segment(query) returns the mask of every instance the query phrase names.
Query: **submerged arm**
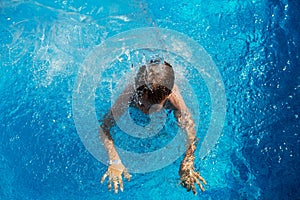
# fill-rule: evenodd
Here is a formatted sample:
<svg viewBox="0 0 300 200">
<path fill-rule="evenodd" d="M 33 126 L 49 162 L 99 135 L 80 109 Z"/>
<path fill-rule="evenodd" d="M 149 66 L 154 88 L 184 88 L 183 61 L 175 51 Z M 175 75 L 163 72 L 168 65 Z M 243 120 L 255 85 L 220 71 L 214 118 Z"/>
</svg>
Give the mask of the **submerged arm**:
<svg viewBox="0 0 300 200">
<path fill-rule="evenodd" d="M 176 109 L 175 114 L 176 117 L 181 128 L 184 129 L 187 135 L 188 143 L 188 147 L 186 153 L 185 159 L 193 157 L 194 152 L 196 148 L 195 144 L 196 138 L 196 134 L 194 121 L 189 110 L 186 105 L 181 95 L 177 86 L 175 85 L 171 94 L 169 98 L 170 101 L 175 108 Z"/>
<path fill-rule="evenodd" d="M 175 85 L 169 98 L 170 101 L 176 110 L 175 114 L 179 124 L 185 131 L 187 135 L 188 142 L 186 152 L 183 160 L 180 167 L 179 173 L 182 185 L 189 191 L 192 190 L 195 195 L 196 193 L 196 189 L 194 183 L 198 184 L 202 191 L 205 191 L 200 181 L 206 184 L 205 180 L 201 177 L 199 172 L 195 172 L 194 162 L 195 158 L 194 153 L 196 149 L 196 145 L 195 144 L 197 139 L 196 137 L 195 124 L 190 112 L 185 103 L 183 98 L 180 93 L 178 87 Z"/>
</svg>

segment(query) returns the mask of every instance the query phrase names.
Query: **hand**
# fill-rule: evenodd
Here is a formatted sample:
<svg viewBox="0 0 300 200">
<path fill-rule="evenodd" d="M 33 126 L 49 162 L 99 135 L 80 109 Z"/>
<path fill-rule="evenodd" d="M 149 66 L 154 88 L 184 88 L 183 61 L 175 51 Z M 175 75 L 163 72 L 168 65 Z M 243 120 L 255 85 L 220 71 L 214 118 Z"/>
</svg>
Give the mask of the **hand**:
<svg viewBox="0 0 300 200">
<path fill-rule="evenodd" d="M 118 191 L 118 184 L 120 185 L 120 189 L 123 193 L 123 188 L 122 174 L 123 172 L 124 177 L 128 179 L 129 182 L 130 180 L 131 175 L 128 173 L 126 169 L 122 163 L 118 164 L 112 164 L 109 166 L 107 171 L 103 176 L 101 180 L 101 184 L 103 183 L 107 176 L 109 177 L 108 180 L 108 189 L 111 190 L 112 181 L 114 185 L 114 190 L 116 194 Z"/>
<path fill-rule="evenodd" d="M 187 163 L 182 163 L 179 172 L 181 183 L 181 185 L 187 189 L 187 191 L 190 191 L 192 189 L 193 192 L 196 196 L 196 189 L 194 184 L 196 183 L 200 188 L 202 191 L 203 192 L 205 191 L 202 184 L 206 184 L 206 182 L 203 177 L 201 177 L 199 172 L 195 172 L 194 166 L 193 162 L 185 162 Z"/>
</svg>

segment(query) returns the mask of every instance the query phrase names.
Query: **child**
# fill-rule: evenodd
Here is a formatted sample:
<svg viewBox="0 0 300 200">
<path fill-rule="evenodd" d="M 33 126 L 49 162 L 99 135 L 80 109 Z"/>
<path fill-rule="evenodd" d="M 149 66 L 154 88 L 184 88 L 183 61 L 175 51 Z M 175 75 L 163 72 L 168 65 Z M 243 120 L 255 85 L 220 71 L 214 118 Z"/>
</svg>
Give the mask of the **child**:
<svg viewBox="0 0 300 200">
<path fill-rule="evenodd" d="M 178 88 L 174 83 L 174 72 L 172 67 L 168 62 L 161 63 L 160 60 L 151 61 L 148 66 L 143 65 L 139 70 L 134 85 L 129 85 L 118 98 L 110 110 L 101 121 L 102 122 L 101 127 L 103 132 L 100 131 L 101 140 L 103 141 L 109 157 L 109 166 L 107 171 L 101 179 L 101 183 L 109 176 L 108 187 L 110 191 L 112 182 L 114 185 L 114 191 L 118 193 L 118 183 L 120 186 L 120 190 L 123 191 L 123 186 L 122 175 L 129 180 L 131 177 L 122 163 L 120 158 L 114 146 L 112 138 L 110 134 L 110 130 L 125 111 L 130 106 L 136 107 L 146 114 L 158 111 L 163 107 L 165 108 L 174 110 L 175 114 L 180 126 L 185 129 L 188 140 L 188 146 L 183 160 L 180 167 L 179 173 L 182 186 L 186 188 L 189 192 L 191 189 L 195 195 L 196 193 L 195 182 L 203 192 L 204 189 L 201 183 L 202 182 L 206 184 L 205 180 L 200 176 L 199 172 L 195 172 L 194 161 L 195 157 L 193 152 L 197 149 L 195 145 L 196 139 L 196 134 L 194 126 L 194 122 L 188 109 L 180 93 Z"/>
</svg>

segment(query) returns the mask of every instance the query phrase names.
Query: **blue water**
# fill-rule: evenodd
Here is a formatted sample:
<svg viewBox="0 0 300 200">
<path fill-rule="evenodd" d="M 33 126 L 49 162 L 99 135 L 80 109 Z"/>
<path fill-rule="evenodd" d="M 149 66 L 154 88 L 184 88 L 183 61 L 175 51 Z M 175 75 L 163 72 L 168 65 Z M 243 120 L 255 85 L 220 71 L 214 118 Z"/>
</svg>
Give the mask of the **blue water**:
<svg viewBox="0 0 300 200">
<path fill-rule="evenodd" d="M 240 1 L 236 0 L 170 1 L 122 1 L 104 2 L 92 0 L 86 2 L 57 0 L 52 3 L 50 1 L 2 0 L 0 4 L 0 116 L 1 122 L 0 143 L 0 199 L 192 199 L 300 199 L 299 185 L 300 117 L 300 21 L 299 0 L 282 0 Z M 204 158 L 197 158 L 195 164 L 208 183 L 205 193 L 198 192 L 197 196 L 187 192 L 179 184 L 178 170 L 182 157 L 170 165 L 156 171 L 143 174 L 133 174 L 131 182 L 125 182 L 125 191 L 116 195 L 107 191 L 106 185 L 100 185 L 99 180 L 108 168 L 92 156 L 82 143 L 77 133 L 72 112 L 72 95 L 80 66 L 92 50 L 107 39 L 125 31 L 143 27 L 166 28 L 183 33 L 197 42 L 209 53 L 220 72 L 226 91 L 227 105 L 226 119 L 222 133 L 215 148 Z M 204 91 L 203 99 L 210 99 L 204 86 L 197 91 Z M 211 114 L 208 108 L 199 115 L 206 120 L 205 116 Z M 201 122 L 200 131 L 207 128 L 206 124 Z M 104 110 L 109 108 L 109 102 L 100 107 Z M 191 78 L 191 83 L 197 84 L 198 80 Z M 135 152 L 144 151 L 135 146 Z M 97 94 L 103 94 L 98 87 Z M 123 143 L 123 148 L 130 148 Z"/>
</svg>

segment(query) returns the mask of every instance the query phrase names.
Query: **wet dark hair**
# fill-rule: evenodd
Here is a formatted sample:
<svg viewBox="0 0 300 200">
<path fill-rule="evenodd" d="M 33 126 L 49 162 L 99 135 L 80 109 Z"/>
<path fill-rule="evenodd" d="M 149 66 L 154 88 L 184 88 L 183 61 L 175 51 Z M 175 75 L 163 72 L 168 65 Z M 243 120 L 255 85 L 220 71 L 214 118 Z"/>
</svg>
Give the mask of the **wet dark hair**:
<svg viewBox="0 0 300 200">
<path fill-rule="evenodd" d="M 174 85 L 174 78 L 175 80 L 174 72 L 172 67 L 169 63 L 165 62 L 161 62 L 160 60 L 151 60 L 149 65 L 146 66 L 144 65 L 140 68 L 135 79 L 136 97 L 135 99 L 139 101 L 143 95 L 147 94 L 149 102 L 153 104 L 158 104 L 168 96 L 171 94 L 172 89 Z"/>
</svg>

